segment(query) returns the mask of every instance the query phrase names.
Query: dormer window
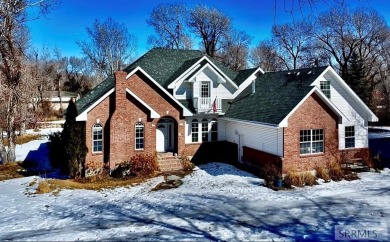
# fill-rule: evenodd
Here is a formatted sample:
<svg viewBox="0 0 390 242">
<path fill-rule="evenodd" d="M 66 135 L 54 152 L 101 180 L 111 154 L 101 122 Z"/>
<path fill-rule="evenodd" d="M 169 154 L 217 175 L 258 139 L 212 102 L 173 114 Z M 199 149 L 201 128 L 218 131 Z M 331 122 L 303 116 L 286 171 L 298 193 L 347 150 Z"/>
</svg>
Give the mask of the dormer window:
<svg viewBox="0 0 390 242">
<path fill-rule="evenodd" d="M 322 92 L 323 92 L 325 96 L 329 98 L 331 97 L 330 86 L 330 81 L 324 80 L 326 81 L 320 81 L 320 88 Z"/>
<path fill-rule="evenodd" d="M 202 81 L 201 84 L 201 96 L 202 98 L 206 98 L 210 97 L 210 82 L 204 81 Z"/>
</svg>

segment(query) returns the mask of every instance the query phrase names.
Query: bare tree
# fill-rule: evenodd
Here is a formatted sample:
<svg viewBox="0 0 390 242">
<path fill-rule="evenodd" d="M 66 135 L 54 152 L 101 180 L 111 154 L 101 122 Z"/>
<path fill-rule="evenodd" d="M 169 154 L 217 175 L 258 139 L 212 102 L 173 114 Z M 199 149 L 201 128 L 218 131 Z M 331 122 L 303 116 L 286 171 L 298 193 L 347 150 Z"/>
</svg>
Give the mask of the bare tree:
<svg viewBox="0 0 390 242">
<path fill-rule="evenodd" d="M 222 45 L 221 53 L 217 55 L 225 65 L 236 71 L 238 71 L 247 68 L 247 59 L 249 50 L 249 46 L 251 42 L 252 38 L 243 31 L 231 30 L 224 38 Z"/>
<path fill-rule="evenodd" d="M 2 100 L 4 110 L 2 120 L 4 120 L 4 125 L 0 125 L 0 157 L 4 163 L 15 161 L 15 146 L 16 130 L 17 126 L 16 121 L 20 106 L 21 98 L 19 91 L 23 81 L 23 63 L 25 56 L 25 52 L 29 38 L 26 23 L 33 18 L 27 14 L 27 9 L 34 7 L 39 7 L 39 14 L 46 14 L 50 6 L 50 2 L 42 0 L 31 1 L 27 0 L 0 0 L 0 73 L 1 91 L 3 95 Z M 8 149 L 5 148 L 5 137 L 8 141 Z M 3 130 L 6 130 L 6 137 L 3 136 Z"/>
<path fill-rule="evenodd" d="M 250 54 L 249 59 L 253 66 L 257 67 L 261 67 L 264 71 L 275 71 L 282 70 L 283 68 L 283 64 L 280 57 L 278 56 L 277 52 L 272 43 L 270 40 L 264 40 L 259 42 L 259 43 L 256 47 L 251 50 Z"/>
<path fill-rule="evenodd" d="M 303 21 L 297 21 L 288 24 L 274 25 L 272 29 L 272 36 L 276 47 L 280 57 L 284 64 L 287 69 L 296 69 L 302 66 L 305 61 L 303 58 L 305 56 L 304 52 L 310 52 L 311 27 L 306 21 L 302 20 Z"/>
<path fill-rule="evenodd" d="M 218 51 L 220 50 L 223 39 L 227 34 L 230 30 L 231 26 L 230 22 L 230 18 L 223 14 L 222 12 L 215 8 L 210 9 L 206 6 L 198 6 L 193 9 L 190 12 L 189 18 L 187 23 L 190 29 L 195 35 L 201 39 L 203 48 L 207 55 L 214 57 L 216 56 Z"/>
<path fill-rule="evenodd" d="M 165 3 L 159 5 L 153 9 L 150 18 L 146 21 L 148 25 L 153 27 L 156 35 L 149 36 L 148 40 L 148 44 L 154 47 L 163 47 L 175 49 L 191 49 L 192 45 L 192 41 L 186 29 L 186 22 L 188 10 L 186 6 L 182 4 L 175 4 Z"/>
<path fill-rule="evenodd" d="M 81 58 L 72 56 L 67 59 L 67 67 L 65 71 L 66 73 L 66 80 L 64 84 L 64 90 L 69 91 L 76 92 L 82 95 L 92 88 L 93 84 L 93 77 L 89 75 L 92 73 L 91 66 L 87 63 L 89 63 L 87 57 Z"/>
<path fill-rule="evenodd" d="M 121 24 L 110 18 L 103 22 L 95 19 L 93 26 L 86 29 L 91 41 L 78 41 L 77 44 L 81 47 L 82 51 L 92 64 L 100 80 L 101 80 L 110 75 L 115 71 L 123 68 L 126 63 L 130 61 L 137 48 L 137 40 L 136 36 L 130 34 L 124 24 Z"/>
<path fill-rule="evenodd" d="M 330 64 L 337 69 L 344 80 L 348 81 L 349 76 L 350 63 L 353 53 L 357 53 L 358 58 L 362 60 L 366 75 L 365 74 L 366 85 L 370 86 L 367 90 L 371 93 L 380 82 L 379 74 L 383 57 L 383 51 L 381 47 L 383 43 L 388 41 L 389 35 L 389 28 L 383 17 L 379 15 L 376 11 L 368 9 L 359 9 L 352 11 L 346 8 L 334 8 L 329 11 L 322 14 L 318 17 L 317 24 L 318 28 L 314 31 L 314 35 L 318 42 L 317 48 L 323 49 L 328 55 L 330 60 Z M 373 97 L 370 93 L 368 96 Z"/>
</svg>

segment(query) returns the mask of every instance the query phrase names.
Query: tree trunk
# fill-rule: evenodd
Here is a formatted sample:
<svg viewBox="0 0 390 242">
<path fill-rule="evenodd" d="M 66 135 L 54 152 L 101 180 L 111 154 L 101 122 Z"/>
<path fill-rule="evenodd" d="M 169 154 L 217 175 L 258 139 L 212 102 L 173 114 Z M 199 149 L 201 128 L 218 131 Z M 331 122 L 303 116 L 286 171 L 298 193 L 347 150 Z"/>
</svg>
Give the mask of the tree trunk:
<svg viewBox="0 0 390 242">
<path fill-rule="evenodd" d="M 19 136 L 27 135 L 26 134 L 26 128 L 27 124 L 26 126 L 27 120 L 27 104 L 23 103 L 21 107 L 21 119 L 19 132 Z"/>
<path fill-rule="evenodd" d="M 1 134 L 0 141 L 0 158 L 3 164 L 8 162 L 7 157 L 7 152 L 5 148 L 5 146 L 3 142 L 4 142 L 4 137 L 3 130 L 0 126 L 0 136 Z"/>
<path fill-rule="evenodd" d="M 15 162 L 16 158 L 15 152 L 16 142 L 15 122 L 16 106 L 16 105 L 13 101 L 15 100 L 12 100 L 9 110 L 8 119 L 8 143 L 7 160 L 8 164 L 10 162 Z"/>
</svg>

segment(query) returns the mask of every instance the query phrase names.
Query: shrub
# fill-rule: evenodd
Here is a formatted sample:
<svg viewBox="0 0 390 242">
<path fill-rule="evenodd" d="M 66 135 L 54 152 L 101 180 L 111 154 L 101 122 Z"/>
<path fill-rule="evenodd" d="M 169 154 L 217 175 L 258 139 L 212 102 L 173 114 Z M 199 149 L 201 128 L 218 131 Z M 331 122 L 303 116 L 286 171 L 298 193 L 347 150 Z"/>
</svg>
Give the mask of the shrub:
<svg viewBox="0 0 390 242">
<path fill-rule="evenodd" d="M 295 172 L 288 172 L 284 178 L 283 182 L 285 187 L 287 188 L 291 188 L 293 186 L 299 187 L 303 187 L 304 185 L 304 183 L 301 176 L 299 176 L 299 174 Z"/>
<path fill-rule="evenodd" d="M 190 160 L 187 156 L 183 156 L 180 158 L 180 162 L 182 166 L 184 171 L 191 171 L 193 170 L 195 166 Z"/>
<path fill-rule="evenodd" d="M 262 178 L 266 180 L 267 185 L 269 185 L 273 184 L 274 179 L 278 177 L 281 177 L 281 170 L 277 165 L 270 163 L 264 164 L 261 168 L 259 175 Z"/>
<path fill-rule="evenodd" d="M 306 172 L 302 173 L 302 174 L 305 186 L 311 186 L 316 185 L 318 184 L 316 180 L 318 179 L 311 173 L 313 172 Z"/>
<path fill-rule="evenodd" d="M 331 180 L 329 175 L 329 171 L 327 167 L 323 166 L 317 166 L 315 167 L 316 175 L 317 177 L 324 180 L 325 182 L 329 182 Z"/>
<path fill-rule="evenodd" d="M 38 187 L 36 189 L 36 193 L 38 194 L 42 194 L 52 192 L 54 190 L 50 185 L 47 180 L 40 180 L 38 184 Z"/>
<path fill-rule="evenodd" d="M 381 170 L 383 170 L 385 166 L 383 161 L 380 156 L 380 151 L 378 154 L 373 157 L 372 158 L 371 160 L 372 166 L 376 171 Z"/>
<path fill-rule="evenodd" d="M 66 118 L 63 129 L 62 134 L 62 138 L 64 146 L 65 156 L 69 169 L 70 177 L 83 176 L 84 168 L 84 159 L 88 151 L 85 142 L 85 124 L 78 122 L 76 122 L 76 118 L 78 115 L 77 107 L 76 106 L 72 99 L 70 99 L 66 114 Z"/>
<path fill-rule="evenodd" d="M 150 175 L 154 173 L 158 168 L 157 157 L 156 155 L 148 155 L 150 154 L 144 155 L 138 154 L 134 156 L 133 156 L 130 161 L 130 170 L 131 174 L 133 174 L 137 176 L 142 175 Z"/>
<path fill-rule="evenodd" d="M 287 188 L 289 188 L 293 186 L 299 187 L 308 186 L 312 186 L 317 184 L 316 179 L 316 177 L 310 172 L 288 172 L 284 178 L 283 183 L 284 181 L 284 186 Z"/>
<path fill-rule="evenodd" d="M 111 172 L 111 176 L 117 178 L 122 178 L 129 177 L 131 174 L 131 166 L 129 161 L 126 161 L 121 163 Z"/>
<path fill-rule="evenodd" d="M 344 173 L 341 167 L 340 163 L 336 162 L 330 162 L 328 165 L 329 175 L 330 179 L 334 181 L 341 181 L 344 177 Z"/>
</svg>

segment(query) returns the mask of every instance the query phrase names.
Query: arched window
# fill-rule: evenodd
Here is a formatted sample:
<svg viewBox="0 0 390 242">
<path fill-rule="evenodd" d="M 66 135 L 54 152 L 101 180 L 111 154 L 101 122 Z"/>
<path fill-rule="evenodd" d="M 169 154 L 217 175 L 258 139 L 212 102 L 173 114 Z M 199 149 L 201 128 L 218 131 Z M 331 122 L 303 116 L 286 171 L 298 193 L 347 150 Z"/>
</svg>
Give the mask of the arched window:
<svg viewBox="0 0 390 242">
<path fill-rule="evenodd" d="M 192 138 L 192 142 L 198 142 L 199 140 L 198 134 L 199 134 L 198 120 L 197 119 L 193 119 L 192 121 L 191 128 Z"/>
<path fill-rule="evenodd" d="M 141 122 L 137 122 L 135 126 L 135 149 L 138 150 L 143 150 L 144 148 L 144 126 Z"/>
<path fill-rule="evenodd" d="M 208 140 L 208 121 L 207 119 L 203 119 L 202 122 L 202 142 L 207 142 Z"/>
<path fill-rule="evenodd" d="M 211 124 L 211 132 L 210 130 L 211 136 L 211 141 L 217 141 L 218 139 L 218 126 L 217 119 L 213 118 L 215 119 L 212 119 Z"/>
<path fill-rule="evenodd" d="M 92 135 L 92 149 L 93 153 L 100 153 L 102 152 L 103 144 L 103 129 L 101 125 L 102 124 L 96 124 L 93 126 Z"/>
</svg>

